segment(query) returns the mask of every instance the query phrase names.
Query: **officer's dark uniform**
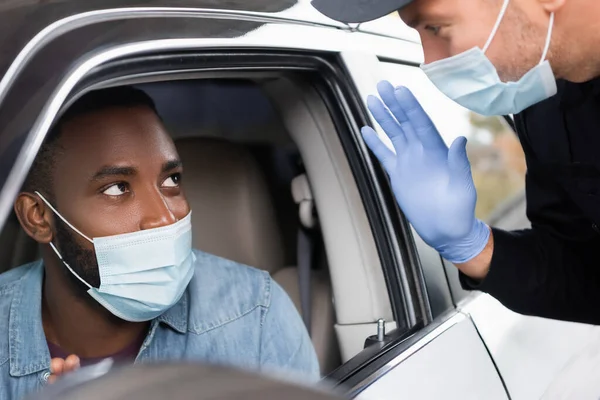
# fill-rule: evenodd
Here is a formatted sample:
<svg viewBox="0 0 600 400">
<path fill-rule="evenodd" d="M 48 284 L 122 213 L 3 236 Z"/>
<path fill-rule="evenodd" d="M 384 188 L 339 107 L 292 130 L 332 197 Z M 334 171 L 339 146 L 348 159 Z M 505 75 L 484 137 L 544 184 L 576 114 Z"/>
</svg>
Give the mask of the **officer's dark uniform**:
<svg viewBox="0 0 600 400">
<path fill-rule="evenodd" d="M 510 232 L 494 229 L 494 251 L 489 274 L 482 283 L 476 283 L 461 274 L 462 287 L 485 291 L 516 312 L 550 318 L 596 324 L 600 324 L 600 79 L 581 84 L 558 81 L 559 93 L 552 98 L 531 107 L 515 117 L 518 134 L 525 152 L 528 171 L 526 180 L 527 212 L 533 229 Z"/>
</svg>

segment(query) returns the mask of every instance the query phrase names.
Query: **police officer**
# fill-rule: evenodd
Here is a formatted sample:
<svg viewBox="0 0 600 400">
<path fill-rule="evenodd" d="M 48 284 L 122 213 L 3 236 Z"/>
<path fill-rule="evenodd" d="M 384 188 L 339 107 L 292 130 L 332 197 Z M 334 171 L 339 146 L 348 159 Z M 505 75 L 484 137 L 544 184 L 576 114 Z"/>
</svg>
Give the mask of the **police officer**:
<svg viewBox="0 0 600 400">
<path fill-rule="evenodd" d="M 600 79 L 600 2 L 596 0 L 313 0 L 313 5 L 326 15 L 343 22 L 364 22 L 398 11 L 403 22 L 419 31 L 424 49 L 425 61 L 421 68 L 439 90 L 459 104 L 483 115 L 502 115 L 513 114 L 528 166 L 526 182 L 527 210 L 532 229 L 509 232 L 489 227 L 474 216 L 476 194 L 465 149 L 466 138 L 459 138 L 448 148 L 426 114 L 408 89 L 381 82 L 378 87 L 380 98 L 370 97 L 367 103 L 373 116 L 393 142 L 396 154 L 384 146 L 371 128 L 363 128 L 363 138 L 389 174 L 397 202 L 420 236 L 443 257 L 458 266 L 462 287 L 485 291 L 516 312 L 550 318 L 596 324 L 600 324 L 600 148 Z"/>
</svg>

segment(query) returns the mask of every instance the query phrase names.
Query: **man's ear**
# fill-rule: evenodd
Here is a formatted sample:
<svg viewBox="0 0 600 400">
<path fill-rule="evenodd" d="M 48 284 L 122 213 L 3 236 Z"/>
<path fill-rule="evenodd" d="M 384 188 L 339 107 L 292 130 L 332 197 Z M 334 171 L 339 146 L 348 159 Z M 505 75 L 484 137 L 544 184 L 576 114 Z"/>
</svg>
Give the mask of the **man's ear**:
<svg viewBox="0 0 600 400">
<path fill-rule="evenodd" d="M 52 222 L 53 218 L 52 213 L 49 209 L 37 195 L 23 192 L 19 194 L 14 205 L 14 209 L 21 226 L 28 235 L 37 242 L 43 244 L 47 244 L 51 242 L 53 238 Z"/>
<path fill-rule="evenodd" d="M 538 1 L 542 6 L 546 12 L 550 13 L 554 12 L 555 13 L 559 11 L 565 4 L 567 0 L 538 0 Z"/>
</svg>

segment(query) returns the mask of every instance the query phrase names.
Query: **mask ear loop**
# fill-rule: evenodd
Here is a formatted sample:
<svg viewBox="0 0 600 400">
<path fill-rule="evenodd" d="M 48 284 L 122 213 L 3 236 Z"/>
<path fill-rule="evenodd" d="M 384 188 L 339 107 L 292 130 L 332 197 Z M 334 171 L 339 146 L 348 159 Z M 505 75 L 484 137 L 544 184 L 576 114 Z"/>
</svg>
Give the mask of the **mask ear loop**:
<svg viewBox="0 0 600 400">
<path fill-rule="evenodd" d="M 37 191 L 33 192 L 38 195 L 42 200 L 54 213 L 56 215 L 67 225 L 74 231 L 87 240 L 91 243 L 93 244 L 93 240 L 91 239 L 76 228 L 63 217 L 45 198 L 42 194 Z"/>
<path fill-rule="evenodd" d="M 553 29 L 554 21 L 554 13 L 550 14 L 549 26 L 547 34 L 546 41 L 542 55 L 541 59 L 539 64 L 542 64 L 545 60 L 547 56 L 549 49 L 550 46 Z"/>
<path fill-rule="evenodd" d="M 68 269 L 71 273 L 85 285 L 89 288 L 91 289 L 93 287 L 88 283 L 75 272 L 70 266 L 62 257 L 60 253 L 52 242 L 48 243 L 61 261 Z"/>
<path fill-rule="evenodd" d="M 485 53 L 488 49 L 497 32 L 507 10 L 510 0 L 505 0 L 503 4 L 502 8 L 490 35 L 486 43 L 483 48 L 483 53 Z"/>
<path fill-rule="evenodd" d="M 43 195 L 37 191 L 34 191 L 50 209 L 66 224 L 72 229 L 80 235 L 89 241 L 93 244 L 93 241 L 77 229 L 72 225 L 47 201 Z M 51 241 L 49 244 L 55 253 L 61 261 L 75 277 L 81 281 L 86 286 L 91 289 L 93 287 L 88 283 L 76 273 L 64 259 L 54 244 Z"/>
</svg>

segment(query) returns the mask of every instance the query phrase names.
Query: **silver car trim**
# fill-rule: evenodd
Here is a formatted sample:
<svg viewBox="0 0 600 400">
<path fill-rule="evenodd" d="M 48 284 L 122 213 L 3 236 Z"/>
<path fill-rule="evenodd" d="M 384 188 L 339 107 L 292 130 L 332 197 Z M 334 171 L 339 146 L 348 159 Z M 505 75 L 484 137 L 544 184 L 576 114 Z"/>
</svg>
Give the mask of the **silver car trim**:
<svg viewBox="0 0 600 400">
<path fill-rule="evenodd" d="M 253 68 L 237 67 L 229 68 L 213 68 L 191 69 L 180 70 L 176 69 L 172 70 L 130 74 L 108 79 L 102 81 L 85 87 L 74 96 L 70 97 L 68 101 L 61 106 L 61 111 L 57 116 L 59 119 L 62 112 L 69 108 L 76 100 L 88 92 L 117 86 L 134 85 L 156 82 L 183 80 L 192 80 L 222 78 L 273 78 L 281 76 L 281 72 L 275 71 L 265 72 L 263 67 L 258 67 L 256 72 L 252 72 Z M 285 71 L 293 70 L 297 71 L 302 70 L 309 70 L 306 68 L 295 68 L 285 67 Z"/>
<path fill-rule="evenodd" d="M 455 312 L 438 326 L 432 331 L 423 336 L 423 337 L 377 371 L 371 374 L 364 380 L 352 387 L 348 392 L 358 395 L 368 387 L 397 366 L 415 354 L 436 338 L 452 327 L 470 318 L 464 314 L 459 312 Z"/>
<path fill-rule="evenodd" d="M 104 22 L 125 18 L 144 18 L 156 16 L 173 18 L 174 17 L 213 18 L 269 23 L 270 22 L 314 26 L 330 27 L 343 29 L 338 25 L 315 22 L 308 22 L 303 20 L 279 16 L 272 14 L 259 12 L 198 8 L 144 7 L 131 7 L 125 8 L 91 11 L 74 15 L 58 20 L 47 26 L 35 35 L 23 48 L 15 58 L 0 81 L 0 105 L 3 101 L 8 88 L 20 70 L 34 55 L 50 41 L 67 32 L 93 23 Z"/>
<path fill-rule="evenodd" d="M 315 45 L 308 44 L 304 38 L 300 42 L 283 38 L 274 41 L 271 31 L 268 37 L 256 35 L 257 30 L 245 36 L 230 38 L 197 38 L 152 40 L 120 45 L 94 55 L 82 62 L 59 84 L 29 133 L 2 189 L 3 195 L 0 199 L 0 223 L 4 223 L 11 209 L 13 200 L 16 196 L 50 127 L 62 104 L 77 82 L 96 66 L 116 58 L 153 51 L 176 50 L 192 50 L 216 48 L 241 48 L 254 47 L 299 49 L 317 51 L 339 52 L 349 45 L 349 41 L 341 41 L 336 35 L 350 33 L 332 28 L 330 32 L 335 43 L 324 41 Z M 15 77 L 19 70 L 31 57 L 32 52 L 55 36 L 59 27 L 62 32 L 66 31 L 65 22 L 81 23 L 76 16 L 72 19 L 66 18 L 58 25 L 53 24 L 41 33 L 24 48 L 15 60 L 0 83 L 0 107 L 10 86 L 11 80 Z M 409 60 L 417 56 L 419 47 L 414 43 L 401 40 L 378 37 L 375 43 L 380 46 L 368 45 L 377 54 L 401 53 Z M 358 35 L 350 44 L 364 48 L 366 43 L 360 41 L 373 35 L 357 32 L 351 34 Z M 297 24 L 297 26 L 323 28 L 312 24 Z M 201 15 L 213 17 L 218 14 L 213 11 Z M 282 24 L 267 24 L 263 27 L 281 26 L 286 27 Z M 286 22 L 273 17 L 268 17 L 272 21 Z M 145 15 L 154 15 L 155 9 Z M 227 16 L 237 20 L 230 12 Z M 99 14 L 95 12 L 87 16 L 89 17 Z M 54 30 L 49 29 L 52 25 Z M 403 49 L 402 45 L 408 46 Z"/>
</svg>

